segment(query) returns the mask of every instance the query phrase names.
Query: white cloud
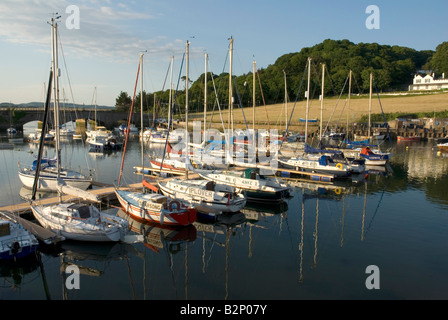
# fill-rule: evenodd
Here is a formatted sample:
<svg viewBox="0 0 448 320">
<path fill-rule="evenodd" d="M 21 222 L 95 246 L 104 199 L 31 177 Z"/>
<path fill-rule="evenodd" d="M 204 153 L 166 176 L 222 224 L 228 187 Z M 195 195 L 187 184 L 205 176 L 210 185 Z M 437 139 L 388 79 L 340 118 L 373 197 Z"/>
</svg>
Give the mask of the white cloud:
<svg viewBox="0 0 448 320">
<path fill-rule="evenodd" d="M 65 12 L 66 7 L 72 4 L 64 0 L 48 0 L 44 1 L 38 0 L 1 0 L 0 5 L 0 41 L 39 46 L 39 50 L 47 50 L 50 43 L 50 27 L 46 22 L 50 20 L 53 13 L 58 12 L 60 16 L 59 29 L 65 53 L 80 56 L 95 56 L 105 58 L 115 62 L 123 62 L 134 61 L 139 51 L 146 49 L 151 53 L 168 57 L 174 52 L 182 51 L 184 49 L 174 41 L 169 41 L 162 37 L 140 39 L 133 35 L 132 29 L 136 20 L 153 20 L 155 16 L 133 9 L 130 3 L 126 4 L 120 3 L 114 4 L 110 1 L 89 0 L 79 1 L 80 17 L 80 29 L 74 29 L 70 30 L 65 28 L 65 20 L 71 15 Z"/>
</svg>

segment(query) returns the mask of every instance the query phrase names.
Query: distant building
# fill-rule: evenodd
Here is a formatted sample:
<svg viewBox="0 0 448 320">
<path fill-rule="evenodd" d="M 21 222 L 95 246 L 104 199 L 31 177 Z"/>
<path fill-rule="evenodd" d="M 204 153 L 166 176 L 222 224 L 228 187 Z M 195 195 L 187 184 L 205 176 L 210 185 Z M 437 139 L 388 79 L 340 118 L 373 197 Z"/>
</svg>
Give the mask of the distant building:
<svg viewBox="0 0 448 320">
<path fill-rule="evenodd" d="M 417 74 L 415 75 L 413 80 L 413 84 L 409 86 L 409 91 L 433 90 L 435 90 L 448 89 L 448 79 L 445 79 L 445 74 L 443 73 L 441 79 L 435 79 L 433 73 L 432 75 L 428 74 L 424 76 Z"/>
</svg>

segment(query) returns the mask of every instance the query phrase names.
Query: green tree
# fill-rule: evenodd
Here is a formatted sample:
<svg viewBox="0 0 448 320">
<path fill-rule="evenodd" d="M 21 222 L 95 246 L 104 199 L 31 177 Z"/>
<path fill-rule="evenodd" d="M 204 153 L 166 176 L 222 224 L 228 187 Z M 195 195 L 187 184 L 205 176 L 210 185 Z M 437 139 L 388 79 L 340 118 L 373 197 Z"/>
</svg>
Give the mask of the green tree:
<svg viewBox="0 0 448 320">
<path fill-rule="evenodd" d="M 430 61 L 430 65 L 433 70 L 438 74 L 446 73 L 445 74 L 445 76 L 448 76 L 448 42 L 444 42 L 437 46 L 437 47 L 435 52 Z"/>
<path fill-rule="evenodd" d="M 121 112 L 125 111 L 129 111 L 132 101 L 131 97 L 125 92 L 121 91 L 119 95 L 116 99 L 115 108 L 116 111 L 121 111 Z"/>
</svg>

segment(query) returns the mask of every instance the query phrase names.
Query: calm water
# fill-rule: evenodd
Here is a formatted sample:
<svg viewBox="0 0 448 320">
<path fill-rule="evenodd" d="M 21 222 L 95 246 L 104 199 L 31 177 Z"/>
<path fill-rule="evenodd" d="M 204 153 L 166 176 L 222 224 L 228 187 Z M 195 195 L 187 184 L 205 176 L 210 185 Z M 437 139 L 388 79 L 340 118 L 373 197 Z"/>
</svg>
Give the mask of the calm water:
<svg viewBox="0 0 448 320">
<path fill-rule="evenodd" d="M 438 154 L 431 141 L 395 145 L 390 166 L 391 174 L 370 174 L 365 183 L 334 189 L 310 189 L 294 181 L 293 197 L 283 206 L 249 205 L 242 213 L 229 216 L 220 224 L 197 224 L 189 228 L 174 230 L 133 223 L 133 231 L 144 236 L 144 242 L 111 245 L 63 242 L 57 250 L 41 249 L 41 265 L 37 259 L 13 265 L 0 263 L 0 299 L 13 300 L 112 299 L 135 300 L 227 300 L 372 299 L 448 299 L 448 169 L 448 158 Z M 105 154 L 92 154 L 80 141 L 62 145 L 65 165 L 92 173 L 97 181 L 112 183 L 117 180 L 122 156 L 121 151 Z M 0 196 L 2 205 L 24 202 L 20 196 L 25 194 L 17 175 L 17 164 L 30 165 L 38 151 L 35 146 L 26 143 L 17 145 L 13 150 L 0 150 L 2 165 L 0 169 Z M 133 174 L 132 166 L 141 164 L 141 153 L 138 141 L 131 141 L 125 164 L 124 182 L 138 182 L 140 177 Z M 70 262 L 78 265 L 82 271 L 79 289 L 65 290 L 65 268 Z M 379 289 L 366 289 L 366 279 L 371 275 L 365 271 L 370 264 L 379 268 Z M 47 150 L 50 157 L 53 153 L 51 146 Z"/>
</svg>

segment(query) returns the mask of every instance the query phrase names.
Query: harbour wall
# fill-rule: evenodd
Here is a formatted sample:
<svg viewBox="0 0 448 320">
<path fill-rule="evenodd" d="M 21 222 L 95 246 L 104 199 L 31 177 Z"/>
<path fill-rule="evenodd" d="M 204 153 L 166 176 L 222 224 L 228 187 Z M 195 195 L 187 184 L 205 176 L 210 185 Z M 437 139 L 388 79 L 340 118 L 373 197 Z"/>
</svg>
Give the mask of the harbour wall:
<svg viewBox="0 0 448 320">
<path fill-rule="evenodd" d="M 31 109 L 15 109 L 15 115 L 11 122 L 10 117 L 10 110 L 0 110 L 0 132 L 4 132 L 8 128 L 12 126 L 21 131 L 23 130 L 23 125 L 29 122 L 38 120 L 39 121 L 43 121 L 43 109 Z M 98 124 L 104 126 L 109 129 L 112 129 L 122 123 L 127 123 L 129 115 L 129 112 L 122 112 L 107 110 L 96 110 L 96 117 Z M 95 119 L 95 110 L 62 110 L 60 113 L 60 122 L 63 123 L 71 121 L 75 121 L 78 119 L 91 120 Z M 131 120 L 136 126 L 140 127 L 141 120 L 140 113 L 134 113 Z M 144 126 L 149 126 L 152 121 L 152 115 L 144 114 L 143 118 L 144 122 Z M 49 123 L 53 123 L 53 113 L 52 111 L 50 117 L 48 120 Z"/>
<path fill-rule="evenodd" d="M 7 109 L 0 110 L 0 132 L 5 132 L 11 125 L 20 131 L 23 131 L 23 125 L 29 122 L 38 120 L 43 121 L 43 109 L 29 108 L 31 109 L 16 109 L 13 121 L 10 120 L 10 111 Z M 435 139 L 444 138 L 448 133 L 448 126 L 439 126 L 434 128 L 418 127 L 413 128 L 392 122 L 389 126 L 389 132 L 393 140 L 398 136 L 410 137 L 415 136 L 419 136 L 423 139 Z M 128 120 L 129 112 L 120 112 L 112 110 L 96 110 L 96 117 L 99 124 L 111 130 L 122 123 L 127 124 Z M 61 122 L 75 121 L 79 119 L 85 120 L 89 119 L 93 120 L 95 117 L 95 110 L 61 110 Z M 349 126 L 349 137 L 360 136 L 367 136 L 368 133 L 365 125 Z M 267 130 L 277 129 L 279 133 L 284 132 L 285 125 L 268 124 L 267 122 L 257 122 L 254 128 Z M 318 136 L 320 128 L 318 124 L 314 123 L 308 125 L 308 132 L 311 137 Z M 289 131 L 298 132 L 305 132 L 305 124 L 289 125 Z M 151 127 L 153 120 L 151 114 L 143 114 L 143 122 L 145 127 Z M 132 122 L 139 128 L 141 121 L 139 112 L 132 114 L 131 124 Z M 212 128 L 222 129 L 222 122 L 216 122 L 211 124 Z M 234 128 L 246 129 L 246 123 L 235 123 Z M 339 126 L 333 129 L 337 132 L 346 132 L 346 126 Z M 387 133 L 387 128 L 373 128 L 372 133 L 374 129 L 380 133 Z M 175 121 L 174 127 L 184 127 L 184 122 Z M 194 121 L 202 121 L 202 119 L 192 117 L 190 120 L 190 127 Z M 53 123 L 53 114 L 52 112 L 48 123 Z M 252 130 L 252 124 L 248 123 L 248 128 Z"/>
</svg>

